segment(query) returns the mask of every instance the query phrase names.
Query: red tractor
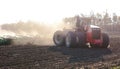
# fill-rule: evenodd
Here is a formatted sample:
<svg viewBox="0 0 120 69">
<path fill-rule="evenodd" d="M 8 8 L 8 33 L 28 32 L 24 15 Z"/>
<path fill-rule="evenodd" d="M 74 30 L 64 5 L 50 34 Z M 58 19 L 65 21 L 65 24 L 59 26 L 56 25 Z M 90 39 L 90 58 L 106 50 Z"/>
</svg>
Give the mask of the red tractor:
<svg viewBox="0 0 120 69">
<path fill-rule="evenodd" d="M 53 40 L 56 45 L 56 46 L 60 46 L 73 47 L 77 47 L 75 46 L 80 47 L 85 47 L 89 45 L 89 46 L 93 48 L 96 47 L 103 48 L 107 48 L 109 45 L 109 37 L 106 33 L 102 33 L 101 28 L 97 26 L 91 25 L 83 25 L 79 26 L 79 22 L 78 20 L 78 25 L 76 22 L 77 27 L 73 30 L 68 29 L 61 31 L 60 30 L 55 32 L 53 38 Z"/>
</svg>

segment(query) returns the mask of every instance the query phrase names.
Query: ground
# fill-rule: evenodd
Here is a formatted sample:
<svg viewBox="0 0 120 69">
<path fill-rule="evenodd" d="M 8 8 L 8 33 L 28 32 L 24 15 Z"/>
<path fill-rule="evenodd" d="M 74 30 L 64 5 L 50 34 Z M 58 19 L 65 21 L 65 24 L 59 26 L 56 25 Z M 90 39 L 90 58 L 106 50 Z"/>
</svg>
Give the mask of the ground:
<svg viewBox="0 0 120 69">
<path fill-rule="evenodd" d="M 54 45 L 34 45 L 30 44 L 24 45 L 16 45 L 4 46 L 0 46 L 0 69 L 81 69 L 79 68 L 86 69 L 107 69 L 114 68 L 112 69 L 120 68 L 120 49 L 119 44 L 120 46 L 120 40 L 119 36 L 112 36 L 111 34 L 110 39 L 110 47 L 106 49 L 96 48 L 74 48 L 58 47 Z"/>
</svg>

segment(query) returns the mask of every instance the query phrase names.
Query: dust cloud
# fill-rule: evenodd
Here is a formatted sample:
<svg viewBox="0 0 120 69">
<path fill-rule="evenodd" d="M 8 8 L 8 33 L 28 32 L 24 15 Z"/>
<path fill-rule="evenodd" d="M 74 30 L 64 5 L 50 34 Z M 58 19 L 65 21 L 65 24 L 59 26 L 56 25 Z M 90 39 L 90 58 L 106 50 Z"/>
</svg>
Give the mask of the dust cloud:
<svg viewBox="0 0 120 69">
<path fill-rule="evenodd" d="M 13 39 L 13 45 L 24 45 L 28 44 L 39 45 L 54 45 L 53 40 L 53 35 L 56 30 L 62 30 L 64 28 L 64 24 L 63 22 L 53 23 L 52 24 L 46 23 L 39 23 L 31 21 L 25 22 L 19 21 L 21 22 L 15 23 L 4 24 L 0 26 L 1 30 L 0 28 L 1 31 L 0 32 L 1 36 L 0 34 L 1 37 L 9 38 Z"/>
</svg>

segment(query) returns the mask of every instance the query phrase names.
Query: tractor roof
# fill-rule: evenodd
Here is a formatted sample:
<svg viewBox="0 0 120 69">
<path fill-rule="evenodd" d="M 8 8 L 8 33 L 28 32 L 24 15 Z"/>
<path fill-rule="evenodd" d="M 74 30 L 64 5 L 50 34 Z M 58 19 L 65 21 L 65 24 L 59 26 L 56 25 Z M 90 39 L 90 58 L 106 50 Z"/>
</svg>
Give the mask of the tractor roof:
<svg viewBox="0 0 120 69">
<path fill-rule="evenodd" d="M 90 25 L 91 28 L 101 28 L 99 27 L 94 25 Z"/>
</svg>

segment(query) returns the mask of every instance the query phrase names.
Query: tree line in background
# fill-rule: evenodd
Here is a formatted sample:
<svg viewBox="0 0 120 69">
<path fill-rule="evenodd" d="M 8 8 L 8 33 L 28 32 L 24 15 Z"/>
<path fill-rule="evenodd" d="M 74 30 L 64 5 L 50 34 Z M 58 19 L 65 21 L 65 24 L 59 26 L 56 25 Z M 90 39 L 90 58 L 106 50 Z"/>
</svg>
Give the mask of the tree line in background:
<svg viewBox="0 0 120 69">
<path fill-rule="evenodd" d="M 91 15 L 85 15 L 83 14 L 79 15 L 81 20 L 85 22 L 93 25 L 97 25 L 103 28 L 103 30 L 107 31 L 108 32 L 119 32 L 120 30 L 120 16 L 119 16 L 115 13 L 111 14 L 113 15 L 111 17 L 110 14 L 106 12 L 104 15 L 103 15 L 99 13 L 94 14 L 93 12 L 91 13 L 89 14 Z M 66 23 L 74 24 L 75 22 L 75 18 L 76 16 L 72 17 L 67 17 L 62 20 Z"/>
<path fill-rule="evenodd" d="M 110 16 L 110 14 L 106 12 L 104 15 L 100 14 L 101 13 L 93 14 L 95 13 L 90 13 L 90 15 L 85 15 L 83 14 L 79 15 L 81 19 L 82 19 L 92 24 L 96 25 L 100 25 L 103 24 L 101 25 L 113 24 L 111 23 L 115 24 L 114 23 L 120 24 L 120 16 L 119 16 L 115 13 L 114 12 L 112 16 Z M 67 17 L 63 19 L 64 22 L 68 22 L 73 23 L 76 16 L 72 17 Z M 78 16 L 78 15 L 77 14 L 77 16 Z"/>
</svg>

